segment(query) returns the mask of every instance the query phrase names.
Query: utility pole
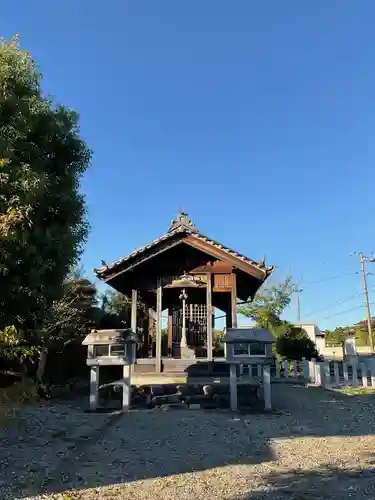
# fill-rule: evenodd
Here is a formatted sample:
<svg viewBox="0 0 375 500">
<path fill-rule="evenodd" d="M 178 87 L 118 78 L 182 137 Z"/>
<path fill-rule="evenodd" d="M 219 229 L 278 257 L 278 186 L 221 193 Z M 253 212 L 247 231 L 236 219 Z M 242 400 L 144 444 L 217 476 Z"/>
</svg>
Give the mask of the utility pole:
<svg viewBox="0 0 375 500">
<path fill-rule="evenodd" d="M 366 270 L 365 266 L 367 262 L 375 262 L 375 258 L 366 256 L 361 252 L 359 255 L 363 280 L 364 290 L 365 301 L 367 316 L 367 321 L 368 333 L 370 344 L 371 352 L 374 352 L 374 346 L 372 332 L 372 324 L 369 300 L 367 282 L 367 277 Z"/>
<path fill-rule="evenodd" d="M 298 283 L 292 283 L 292 284 L 295 288 L 294 287 L 294 291 L 296 294 L 297 312 L 297 320 L 299 325 L 301 325 L 301 315 L 300 298 L 300 294 L 303 290 L 299 285 Z"/>
</svg>

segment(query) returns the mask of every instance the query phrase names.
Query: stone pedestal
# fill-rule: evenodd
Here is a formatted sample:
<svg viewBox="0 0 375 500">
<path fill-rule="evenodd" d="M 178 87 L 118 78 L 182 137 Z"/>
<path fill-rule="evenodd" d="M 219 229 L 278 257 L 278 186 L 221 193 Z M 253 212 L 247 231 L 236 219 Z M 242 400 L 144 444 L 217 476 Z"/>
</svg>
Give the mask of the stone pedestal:
<svg viewBox="0 0 375 500">
<path fill-rule="evenodd" d="M 187 346 L 181 346 L 180 349 L 180 355 L 181 359 L 195 359 L 195 350 Z"/>
</svg>

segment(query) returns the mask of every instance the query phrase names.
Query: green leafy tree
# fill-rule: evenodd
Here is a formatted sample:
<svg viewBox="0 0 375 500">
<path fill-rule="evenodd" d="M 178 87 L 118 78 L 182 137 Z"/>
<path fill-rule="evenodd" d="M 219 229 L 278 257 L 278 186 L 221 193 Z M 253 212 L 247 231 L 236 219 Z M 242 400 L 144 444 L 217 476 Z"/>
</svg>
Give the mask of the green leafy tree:
<svg viewBox="0 0 375 500">
<path fill-rule="evenodd" d="M 285 280 L 279 283 L 272 283 L 267 286 L 261 288 L 255 296 L 253 301 L 238 307 L 238 313 L 253 320 L 257 326 L 267 328 L 276 333 L 278 327 L 282 326 L 282 322 L 280 318 L 281 314 L 290 303 L 294 288 L 291 277 L 287 277 Z"/>
<path fill-rule="evenodd" d="M 96 304 L 96 288 L 88 279 L 81 275 L 78 271 L 75 271 L 66 278 L 62 288 L 63 292 L 60 298 L 53 302 L 46 315 L 42 329 L 36 332 L 37 337 L 37 341 L 41 346 L 40 356 L 38 365 L 37 378 L 42 381 L 49 350 L 52 347 L 64 347 L 70 342 L 87 333 L 92 324 L 92 312 Z"/>
<path fill-rule="evenodd" d="M 91 152 L 79 135 L 78 116 L 76 112 L 61 105 L 55 105 L 50 97 L 44 95 L 41 88 L 41 76 L 30 54 L 20 49 L 18 41 L 16 37 L 9 42 L 0 41 L 0 290 L 0 330 L 13 324 L 17 331 L 42 330 L 47 333 L 52 326 L 48 323 L 51 309 L 54 316 L 56 303 L 66 297 L 64 279 L 70 269 L 77 261 L 88 234 L 85 201 L 79 190 L 79 183 L 90 162 Z"/>
<path fill-rule="evenodd" d="M 341 346 L 347 336 L 348 331 L 350 327 L 338 327 L 333 330 L 326 330 L 325 333 L 325 341 L 326 345 L 330 347 Z"/>
<path fill-rule="evenodd" d="M 312 358 L 319 358 L 319 355 L 313 342 L 302 328 L 290 325 L 286 331 L 277 337 L 276 344 L 276 352 L 282 357 L 289 360 L 301 360 L 303 357 L 310 360 Z"/>
</svg>

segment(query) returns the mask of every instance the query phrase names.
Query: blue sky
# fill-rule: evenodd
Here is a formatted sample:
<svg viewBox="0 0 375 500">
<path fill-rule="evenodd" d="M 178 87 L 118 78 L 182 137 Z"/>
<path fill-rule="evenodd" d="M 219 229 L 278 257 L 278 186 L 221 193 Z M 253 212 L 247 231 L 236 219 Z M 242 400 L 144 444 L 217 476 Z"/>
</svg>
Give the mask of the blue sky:
<svg viewBox="0 0 375 500">
<path fill-rule="evenodd" d="M 92 230 L 83 261 L 88 273 L 104 259 L 109 262 L 164 233 L 176 212 L 182 205 L 203 232 L 257 260 L 266 254 L 267 262 L 277 264 L 279 277 L 291 272 L 296 279 L 303 279 L 301 299 L 303 320 L 316 320 L 321 327 L 331 327 L 363 318 L 361 277 L 355 273 L 359 269 L 358 258 L 350 256 L 353 251 L 374 251 L 375 109 L 375 29 L 375 2 L 371 0 L 291 0 L 181 1 L 69 0 L 50 2 L 43 0 L 19 0 L 1 5 L 0 34 L 7 37 L 19 32 L 23 46 L 31 52 L 44 76 L 43 88 L 61 102 L 79 110 L 83 135 L 94 151 L 93 163 L 83 182 Z M 370 299 L 375 300 L 375 279 L 369 275 Z M 287 313 L 288 319 L 296 319 L 295 305 Z"/>
</svg>

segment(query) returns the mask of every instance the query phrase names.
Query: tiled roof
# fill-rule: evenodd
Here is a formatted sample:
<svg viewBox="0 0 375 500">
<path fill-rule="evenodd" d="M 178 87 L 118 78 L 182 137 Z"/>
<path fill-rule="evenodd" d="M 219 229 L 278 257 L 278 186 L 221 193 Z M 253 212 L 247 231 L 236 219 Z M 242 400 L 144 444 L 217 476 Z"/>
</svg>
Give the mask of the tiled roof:
<svg viewBox="0 0 375 500">
<path fill-rule="evenodd" d="M 95 274 L 100 278 L 110 274 L 113 270 L 131 259 L 140 255 L 160 243 L 169 239 L 178 234 L 184 234 L 193 237 L 227 253 L 232 256 L 265 272 L 266 277 L 270 274 L 274 268 L 273 266 L 265 267 L 265 261 L 257 262 L 237 252 L 202 234 L 198 230 L 187 218 L 186 214 L 182 213 L 184 219 L 178 224 L 178 218 L 172 222 L 171 226 L 168 232 L 160 237 L 154 240 L 148 245 L 138 248 L 128 255 L 110 264 L 104 264 L 98 269 L 94 269 Z M 179 215 L 179 216 L 181 220 L 181 213 Z"/>
</svg>

